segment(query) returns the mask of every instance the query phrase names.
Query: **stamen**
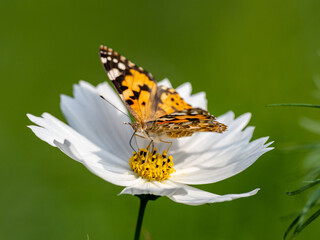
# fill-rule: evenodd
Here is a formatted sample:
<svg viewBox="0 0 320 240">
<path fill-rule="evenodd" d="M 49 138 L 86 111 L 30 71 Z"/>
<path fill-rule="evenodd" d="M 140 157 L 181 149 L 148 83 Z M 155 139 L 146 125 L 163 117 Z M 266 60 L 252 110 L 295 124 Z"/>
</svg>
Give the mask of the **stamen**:
<svg viewBox="0 0 320 240">
<path fill-rule="evenodd" d="M 162 154 L 158 153 L 156 147 L 152 153 L 149 149 L 140 149 L 138 153 L 134 151 L 132 156 L 129 160 L 129 164 L 133 172 L 134 172 L 143 178 L 147 179 L 151 181 L 161 181 L 169 179 L 171 173 L 175 172 L 173 160 L 172 156 L 167 156 L 167 152 L 165 149 Z"/>
</svg>

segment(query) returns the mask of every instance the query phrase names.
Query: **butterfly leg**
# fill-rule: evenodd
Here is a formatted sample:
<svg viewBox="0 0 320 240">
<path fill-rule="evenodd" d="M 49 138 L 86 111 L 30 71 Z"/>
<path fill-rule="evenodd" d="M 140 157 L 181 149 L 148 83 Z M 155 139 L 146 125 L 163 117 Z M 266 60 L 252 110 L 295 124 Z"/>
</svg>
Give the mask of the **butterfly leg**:
<svg viewBox="0 0 320 240">
<path fill-rule="evenodd" d="M 147 147 L 147 149 L 149 149 L 151 145 L 151 152 L 155 151 L 154 150 L 154 142 L 155 141 L 151 140 Z"/>
<path fill-rule="evenodd" d="M 174 142 L 163 141 L 165 140 L 160 139 L 160 142 L 168 144 L 170 144 L 167 150 L 168 153 L 170 149 L 173 143 Z"/>
<path fill-rule="evenodd" d="M 139 135 L 135 134 L 134 137 L 135 143 L 138 149 L 139 152 L 139 145 L 138 147 L 137 137 L 144 138 Z"/>
<path fill-rule="evenodd" d="M 132 151 L 136 151 L 132 145 L 132 142 L 133 138 L 134 138 L 136 146 L 138 147 L 138 151 L 139 149 L 138 144 L 136 138 L 137 137 L 144 138 L 144 137 L 137 134 L 136 135 L 136 130 L 132 135 L 129 141 L 129 143 L 130 147 L 134 150 Z"/>
<path fill-rule="evenodd" d="M 136 136 L 135 138 L 136 134 L 136 130 L 132 135 L 129 141 L 129 143 L 130 147 L 134 150 L 132 151 L 136 151 L 132 145 L 132 141 L 134 137 L 136 145 L 137 146 L 138 146 L 136 140 Z"/>
<path fill-rule="evenodd" d="M 140 151 L 137 140 L 137 137 L 144 138 L 144 137 L 137 134 L 135 134 L 136 132 L 134 134 L 132 138 L 131 136 L 131 141 L 134 136 L 135 145 L 137 146 L 138 150 L 137 151 L 133 150 L 137 153 L 139 159 L 140 159 L 140 155 L 139 151 Z"/>
<path fill-rule="evenodd" d="M 136 136 L 137 137 L 145 139 L 147 139 L 143 136 L 138 135 L 140 134 L 134 134 L 134 138 L 136 146 L 137 146 L 139 152 L 139 147 L 138 144 Z M 154 148 L 154 145 L 153 140 L 151 140 L 146 149 L 148 150 L 151 144 L 152 148 L 152 152 Z"/>
<path fill-rule="evenodd" d="M 137 138 L 135 137 L 139 137 L 145 139 L 147 139 L 143 136 L 141 136 L 137 134 L 134 134 L 131 138 L 130 140 L 130 144 L 131 148 L 135 151 L 131 144 L 131 142 L 134 136 L 135 143 L 138 149 L 139 152 L 139 147 L 137 142 Z M 154 150 L 154 142 L 152 139 L 147 146 L 146 148 L 148 152 L 149 154 L 149 152 L 153 152 Z M 150 145 L 151 147 L 151 151 L 149 151 Z"/>
<path fill-rule="evenodd" d="M 143 136 L 138 135 L 140 134 L 136 134 L 136 131 L 134 135 L 135 143 L 138 148 L 139 149 L 136 137 L 142 138 L 145 139 L 145 137 Z M 131 138 L 131 140 L 132 140 L 132 139 Z"/>
</svg>

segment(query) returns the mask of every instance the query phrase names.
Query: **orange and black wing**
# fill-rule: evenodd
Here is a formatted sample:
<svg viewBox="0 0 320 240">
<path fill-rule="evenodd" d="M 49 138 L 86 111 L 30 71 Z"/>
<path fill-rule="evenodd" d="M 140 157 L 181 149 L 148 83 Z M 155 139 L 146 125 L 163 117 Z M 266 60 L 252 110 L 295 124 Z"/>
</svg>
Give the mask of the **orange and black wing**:
<svg viewBox="0 0 320 240">
<path fill-rule="evenodd" d="M 100 57 L 102 62 L 109 77 L 126 106 L 129 111 L 138 122 L 146 122 L 153 121 L 163 116 L 174 112 L 192 108 L 189 104 L 187 104 L 173 88 L 169 88 L 162 86 L 158 86 L 156 81 L 151 74 L 142 68 L 137 66 L 133 63 L 110 48 L 101 45 L 100 50 Z"/>
<path fill-rule="evenodd" d="M 158 86 L 156 81 L 151 74 L 142 68 L 137 66 L 133 63 L 110 48 L 101 45 L 100 50 L 100 57 L 102 62 L 109 77 L 127 108 L 136 121 L 143 123 L 149 122 L 153 122 L 154 129 L 150 129 L 152 132 L 162 134 L 166 132 L 167 136 L 176 138 L 191 135 L 195 132 L 222 132 L 226 130 L 226 126 L 216 121 L 214 116 L 210 115 L 207 111 L 199 108 L 192 108 L 192 106 L 184 101 L 181 97 L 173 88 L 169 88 L 161 85 Z"/>
<path fill-rule="evenodd" d="M 189 109 L 192 109 L 192 106 L 184 101 L 182 97 L 172 88 L 169 88 L 165 86 L 160 85 L 157 89 L 157 94 L 156 98 L 157 104 L 156 103 L 157 108 L 156 113 L 156 119 L 158 119 L 163 116 L 168 115 L 172 113 L 181 111 Z"/>
<path fill-rule="evenodd" d="M 154 120 L 155 113 L 156 109 L 154 100 L 157 92 L 157 84 L 152 75 L 140 67 L 137 66 L 133 63 L 110 48 L 101 45 L 100 50 L 100 57 L 108 76 L 112 82 L 125 105 L 137 122 L 145 122 Z"/>
<path fill-rule="evenodd" d="M 199 108 L 192 108 L 190 109 L 186 109 L 181 111 L 177 111 L 171 114 L 166 115 L 161 117 L 154 122 L 152 131 L 157 134 L 161 135 L 165 135 L 170 138 L 179 138 L 183 137 L 190 136 L 194 133 L 199 132 L 215 132 L 220 133 L 224 132 L 227 128 L 227 126 L 215 120 L 217 119 L 207 111 Z"/>
</svg>

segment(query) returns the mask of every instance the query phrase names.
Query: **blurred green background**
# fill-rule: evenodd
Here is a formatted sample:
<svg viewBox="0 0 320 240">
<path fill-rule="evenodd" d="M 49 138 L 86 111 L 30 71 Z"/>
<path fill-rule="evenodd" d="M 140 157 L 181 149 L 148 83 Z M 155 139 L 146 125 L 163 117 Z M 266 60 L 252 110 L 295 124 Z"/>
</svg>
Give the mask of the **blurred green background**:
<svg viewBox="0 0 320 240">
<path fill-rule="evenodd" d="M 64 119 L 59 108 L 60 94 L 72 95 L 72 85 L 83 79 L 95 85 L 108 80 L 98 56 L 99 45 L 104 44 L 111 47 L 152 73 L 159 80 L 167 76 L 175 87 L 187 81 L 193 83 L 193 92 L 206 90 L 208 98 L 210 111 L 217 116 L 231 109 L 238 115 L 251 111 L 253 115 L 250 125 L 256 126 L 254 137 L 270 136 L 276 149 L 266 154 L 246 171 L 225 181 L 200 187 L 206 190 L 220 194 L 247 192 L 259 186 L 262 190 L 254 197 L 218 204 L 193 207 L 175 203 L 164 197 L 148 205 L 143 227 L 144 239 L 247 239 L 282 239 L 285 230 L 305 201 L 303 197 L 288 197 L 284 192 L 298 188 L 304 174 L 303 159 L 306 153 L 302 151 L 285 151 L 286 146 L 316 141 L 318 136 L 301 128 L 298 122 L 303 115 L 317 119 L 317 110 L 301 108 L 265 108 L 266 104 L 288 102 L 317 103 L 311 94 L 315 88 L 312 78 L 320 72 L 320 0 L 286 1 L 273 0 L 263 1 L 102 1 L 79 1 L 2 0 L 0 4 L 1 35 L 0 42 L 1 91 L 0 144 L 1 155 L 0 166 L 0 239 L 10 240 L 31 239 L 35 240 L 84 239 L 89 235 L 90 240 L 105 239 L 132 239 L 138 210 L 138 199 L 131 196 L 117 196 L 122 188 L 110 184 L 93 175 L 80 164 L 70 159 L 58 150 L 39 140 L 26 126 L 32 123 L 26 118 L 26 112 L 38 115 L 46 111 L 59 118 Z M 302 232 L 298 239 L 318 239 L 320 232 L 320 218 Z"/>
</svg>

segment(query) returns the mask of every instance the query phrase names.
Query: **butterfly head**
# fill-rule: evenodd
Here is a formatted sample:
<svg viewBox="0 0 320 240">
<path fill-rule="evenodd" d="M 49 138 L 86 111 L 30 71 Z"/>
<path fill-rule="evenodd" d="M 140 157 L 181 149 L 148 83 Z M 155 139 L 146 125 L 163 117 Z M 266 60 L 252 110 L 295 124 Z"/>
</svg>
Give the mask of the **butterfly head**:
<svg viewBox="0 0 320 240">
<path fill-rule="evenodd" d="M 128 124 L 132 127 L 135 132 L 139 133 L 143 133 L 145 130 L 142 124 L 143 123 L 137 122 L 132 123 L 129 122 L 125 124 Z"/>
</svg>

